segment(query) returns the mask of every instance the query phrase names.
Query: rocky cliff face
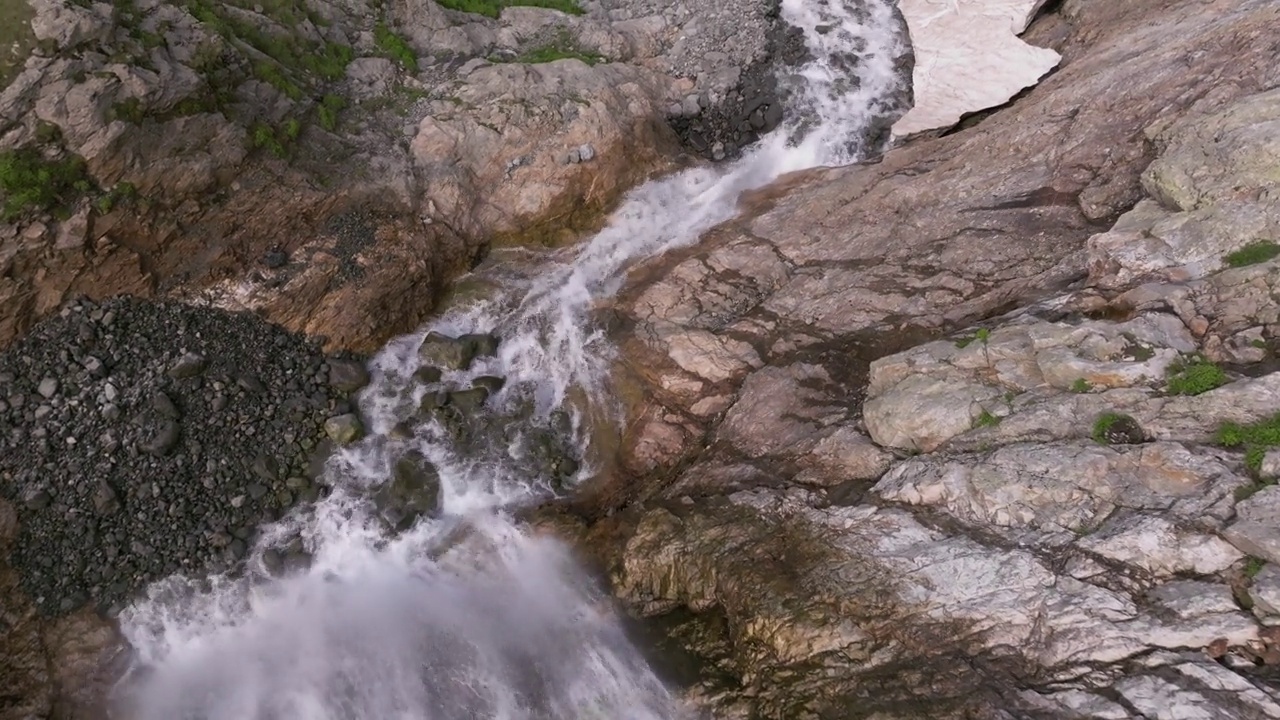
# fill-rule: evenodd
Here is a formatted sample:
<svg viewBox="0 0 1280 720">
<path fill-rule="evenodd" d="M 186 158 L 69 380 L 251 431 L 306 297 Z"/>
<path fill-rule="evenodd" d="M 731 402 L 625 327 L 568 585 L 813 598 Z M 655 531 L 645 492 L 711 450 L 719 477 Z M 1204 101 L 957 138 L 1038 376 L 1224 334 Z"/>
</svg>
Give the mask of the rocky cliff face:
<svg viewBox="0 0 1280 720">
<path fill-rule="evenodd" d="M 942 137 L 909 143 L 873 165 L 805 173 L 758 197 L 751 213 L 714 231 L 698 247 L 639 269 L 620 304 L 623 383 L 639 383 L 618 469 L 585 494 L 585 511 L 615 514 L 597 528 L 625 540 L 610 559 L 619 596 L 645 616 L 679 612 L 679 636 L 708 663 L 699 695 L 726 717 L 840 717 L 1265 718 L 1279 714 L 1280 620 L 1275 604 L 1276 523 L 1274 350 L 1276 233 L 1277 49 L 1270 38 L 1280 7 L 1259 1 L 1115 3 L 1074 0 L 1035 21 L 1023 38 L 1062 53 L 1061 68 L 1012 105 Z"/>
<path fill-rule="evenodd" d="M 775 6 L 746 1 L 733 12 L 744 39 L 732 52 L 701 52 L 732 33 L 720 8 L 618 1 L 564 9 L 509 7 L 495 18 L 447 9 L 434 2 L 158 2 L 104 3 L 34 0 L 27 45 L 35 49 L 0 95 L 4 214 L 0 227 L 0 344 L 9 342 L 70 297 L 117 294 L 168 295 L 260 312 L 292 329 L 327 337 L 330 347 L 368 349 L 422 322 L 448 278 L 473 265 L 493 243 L 559 243 L 594 225 L 623 190 L 671 163 L 683 136 L 689 147 L 722 158 L 780 122 L 782 105 L 777 89 L 765 82 L 781 54 Z M 18 28 L 26 9 L 5 7 Z"/>
</svg>

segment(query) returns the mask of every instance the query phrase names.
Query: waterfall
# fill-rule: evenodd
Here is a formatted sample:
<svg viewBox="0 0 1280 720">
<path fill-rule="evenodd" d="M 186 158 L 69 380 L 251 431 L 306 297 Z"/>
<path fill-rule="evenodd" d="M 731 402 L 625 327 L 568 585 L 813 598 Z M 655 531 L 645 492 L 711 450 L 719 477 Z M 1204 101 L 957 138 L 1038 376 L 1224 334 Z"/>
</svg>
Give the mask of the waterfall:
<svg viewBox="0 0 1280 720">
<path fill-rule="evenodd" d="M 419 332 L 390 342 L 370 363 L 372 381 L 358 399 L 369 435 L 335 453 L 325 472 L 333 491 L 325 499 L 264 529 L 244 572 L 234 575 L 163 580 L 121 614 L 121 626 L 134 651 L 134 666 L 114 693 L 120 716 L 142 720 L 533 719 L 559 720 L 677 718 L 688 713 L 629 642 L 603 591 L 576 564 L 566 547 L 517 523 L 509 514 L 564 490 L 529 468 L 534 440 L 551 432 L 583 458 L 588 435 L 580 396 L 608 405 L 607 371 L 613 350 L 592 320 L 593 308 L 616 292 L 631 263 L 695 241 L 703 232 L 736 215 L 739 196 L 794 170 L 857 161 L 868 126 L 884 117 L 901 78 L 894 65 L 905 39 L 890 0 L 783 0 L 783 19 L 803 31 L 812 59 L 791 77 L 794 120 L 728 165 L 693 168 L 641 186 L 628 194 L 606 228 L 584 244 L 539 258 L 537 270 L 509 279 L 495 296 L 452 311 Z M 408 452 L 430 461 L 439 475 L 441 512 L 391 533 L 370 502 Z M 430 332 L 450 336 L 481 332 L 501 338 L 496 351 L 428 383 L 417 377 L 419 345 Z M 436 416 L 413 415 L 423 398 L 444 388 L 465 388 L 482 375 L 506 379 L 471 419 L 472 443 L 463 443 Z M 267 571 L 268 553 L 291 538 L 301 537 L 312 557 L 309 566 L 285 573 Z"/>
</svg>

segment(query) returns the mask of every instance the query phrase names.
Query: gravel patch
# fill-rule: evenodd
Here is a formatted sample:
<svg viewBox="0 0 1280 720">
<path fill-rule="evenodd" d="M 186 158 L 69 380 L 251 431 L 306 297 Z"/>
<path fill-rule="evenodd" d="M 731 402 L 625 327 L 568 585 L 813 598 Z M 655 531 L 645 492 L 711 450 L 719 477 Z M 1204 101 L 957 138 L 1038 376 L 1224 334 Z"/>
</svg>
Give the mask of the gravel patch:
<svg viewBox="0 0 1280 720">
<path fill-rule="evenodd" d="M 325 421 L 353 410 L 346 394 L 361 384 L 360 364 L 326 358 L 316 344 L 254 316 L 174 303 L 120 298 L 96 304 L 81 300 L 40 324 L 0 356 L 0 492 L 17 507 L 21 531 L 10 557 L 26 590 L 45 614 L 66 613 L 92 600 L 103 610 L 118 607 L 149 582 L 177 572 L 198 573 L 232 566 L 249 549 L 256 528 L 299 503 L 314 500 L 325 491 L 316 483 L 313 458 L 326 452 Z"/>
</svg>

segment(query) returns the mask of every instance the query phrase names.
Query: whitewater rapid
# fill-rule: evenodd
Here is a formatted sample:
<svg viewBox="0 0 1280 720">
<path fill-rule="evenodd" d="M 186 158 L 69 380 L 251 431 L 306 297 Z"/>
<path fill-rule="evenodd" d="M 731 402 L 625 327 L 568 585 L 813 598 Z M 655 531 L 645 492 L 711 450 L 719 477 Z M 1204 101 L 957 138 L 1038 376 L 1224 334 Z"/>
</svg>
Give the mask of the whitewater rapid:
<svg viewBox="0 0 1280 720">
<path fill-rule="evenodd" d="M 581 246 L 543 257 L 537 272 L 506 280 L 497 295 L 456 309 L 415 334 L 394 340 L 370 362 L 372 381 L 358 401 L 370 435 L 336 453 L 325 472 L 334 492 L 321 502 L 264 529 L 242 575 L 162 580 L 120 616 L 122 629 L 134 650 L 134 666 L 114 694 L 119 716 L 144 720 L 358 720 L 460 720 L 467 718 L 574 720 L 669 719 L 685 717 L 685 711 L 626 637 L 605 596 L 559 541 L 533 534 L 510 518 L 509 511 L 545 500 L 556 490 L 522 470 L 523 435 L 517 427 L 508 445 L 482 453 L 463 452 L 437 427 L 418 427 L 411 438 L 392 431 L 410 415 L 425 390 L 410 379 L 418 365 L 417 348 L 426 333 L 492 333 L 502 339 L 497 356 L 479 359 L 469 370 L 445 373 L 443 383 L 462 387 L 481 374 L 506 377 L 505 387 L 487 402 L 495 418 L 509 418 L 514 407 L 532 407 L 523 422 L 544 426 L 553 412 L 568 412 L 574 442 L 586 457 L 585 410 L 573 395 L 608 405 L 607 370 L 613 351 L 591 317 L 599 302 L 618 292 L 625 270 L 637 260 L 695 242 L 703 232 L 735 215 L 740 196 L 794 170 L 858 161 L 864 150 L 861 139 L 899 87 L 893 60 L 904 51 L 891 0 L 783 0 L 782 18 L 802 30 L 813 59 L 792 77 L 792 115 L 801 118 L 767 137 L 732 164 L 687 170 L 632 190 L 605 229 Z M 369 490 L 387 481 L 395 458 L 414 449 L 433 462 L 440 474 L 442 514 L 391 537 L 369 511 Z M 266 571 L 263 551 L 300 535 L 313 559 L 308 568 L 279 578 Z"/>
</svg>

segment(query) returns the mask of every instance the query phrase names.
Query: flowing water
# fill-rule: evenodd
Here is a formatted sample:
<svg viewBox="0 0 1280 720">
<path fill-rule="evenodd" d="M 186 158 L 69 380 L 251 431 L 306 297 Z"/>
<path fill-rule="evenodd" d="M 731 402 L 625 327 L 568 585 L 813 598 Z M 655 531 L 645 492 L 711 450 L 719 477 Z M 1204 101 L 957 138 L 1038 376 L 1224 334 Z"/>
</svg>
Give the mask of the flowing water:
<svg viewBox="0 0 1280 720">
<path fill-rule="evenodd" d="M 732 165 L 691 169 L 631 191 L 607 228 L 581 246 L 542 258 L 535 274 L 506 279 L 500 295 L 454 311 L 418 334 L 393 341 L 371 362 L 373 381 L 359 398 L 370 436 L 331 458 L 326 473 L 334 492 L 316 505 L 265 529 L 244 574 L 194 579 L 170 578 L 121 615 L 122 628 L 135 650 L 134 667 L 116 690 L 122 716 L 144 720 L 391 719 L 437 720 L 469 718 L 603 720 L 686 717 L 686 712 L 628 640 L 604 596 L 558 541 L 532 534 L 510 518 L 509 510 L 546 500 L 556 490 L 522 463 L 530 434 L 558 417 L 580 450 L 588 435 L 570 395 L 606 399 L 610 347 L 591 321 L 594 306 L 617 291 L 629 263 L 697 240 L 702 232 L 734 216 L 741 193 L 766 185 L 787 171 L 856 161 L 867 125 L 883 116 L 900 79 L 893 66 L 903 43 L 890 0 L 783 0 L 783 18 L 802 30 L 814 59 L 792 76 L 794 114 L 805 119 L 767 137 Z M 502 338 L 498 353 L 443 377 L 443 385 L 465 387 L 476 375 L 502 375 L 507 383 L 482 410 L 501 431 L 481 449 L 458 447 L 436 421 L 427 420 L 409 437 L 393 433 L 427 389 L 409 379 L 418 365 L 417 346 L 428 330 L 447 334 L 492 333 Z M 440 473 L 442 513 L 392 535 L 370 510 L 369 491 L 387 481 L 395 458 L 412 448 L 431 460 Z M 310 566 L 277 578 L 264 571 L 264 550 L 300 533 L 313 557 Z"/>
</svg>

